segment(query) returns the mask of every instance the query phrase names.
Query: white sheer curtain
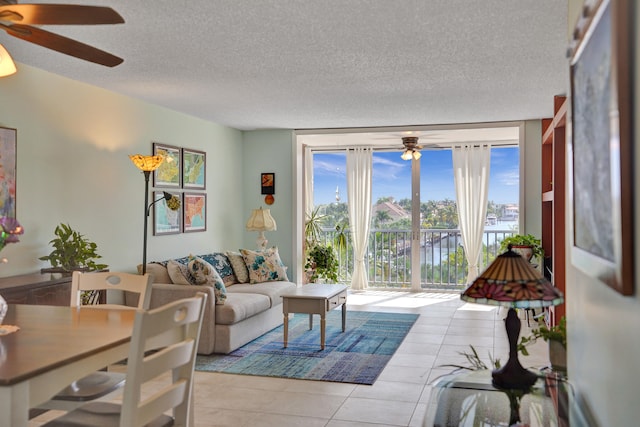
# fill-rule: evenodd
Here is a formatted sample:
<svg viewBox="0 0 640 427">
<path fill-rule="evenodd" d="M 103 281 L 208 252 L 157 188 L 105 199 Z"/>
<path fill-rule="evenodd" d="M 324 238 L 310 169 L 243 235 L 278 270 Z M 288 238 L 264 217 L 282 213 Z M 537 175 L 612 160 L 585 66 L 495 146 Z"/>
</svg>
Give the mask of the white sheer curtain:
<svg viewBox="0 0 640 427">
<path fill-rule="evenodd" d="M 490 162 L 491 146 L 487 144 L 479 145 L 464 144 L 453 146 L 453 164 L 459 224 L 461 231 L 462 241 L 469 266 L 468 271 L 467 283 L 471 283 L 480 273 L 482 249 L 482 242 L 486 217 L 489 183 Z"/>
<path fill-rule="evenodd" d="M 304 206 L 305 210 L 305 223 L 307 218 L 312 212 L 314 208 L 313 191 L 314 191 L 313 172 L 313 153 L 310 147 L 305 147 L 304 158 L 304 181 L 305 185 L 304 200 L 305 202 Z"/>
<path fill-rule="evenodd" d="M 357 148 L 347 150 L 347 179 L 348 205 L 352 242 L 354 249 L 354 269 L 352 276 L 351 288 L 355 290 L 366 289 L 368 285 L 368 274 L 365 259 L 369 236 L 371 213 L 372 183 L 372 148 L 357 147 Z"/>
</svg>

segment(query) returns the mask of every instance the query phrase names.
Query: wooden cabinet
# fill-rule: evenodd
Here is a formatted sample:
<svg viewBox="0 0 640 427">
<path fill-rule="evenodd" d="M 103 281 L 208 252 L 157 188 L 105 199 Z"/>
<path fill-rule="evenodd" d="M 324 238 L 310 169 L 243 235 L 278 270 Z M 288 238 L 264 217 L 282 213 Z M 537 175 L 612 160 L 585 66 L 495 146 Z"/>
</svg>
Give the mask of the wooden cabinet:
<svg viewBox="0 0 640 427">
<path fill-rule="evenodd" d="M 0 295 L 10 304 L 56 305 L 61 306 L 68 306 L 70 301 L 71 277 L 58 277 L 51 274 L 32 273 L 23 275 L 0 278 Z"/>
<path fill-rule="evenodd" d="M 542 120 L 542 169 L 541 173 L 542 181 L 542 231 L 541 242 L 546 255 L 544 264 L 545 274 L 560 291 L 565 293 L 566 271 L 565 261 L 566 249 L 565 226 L 565 205 L 566 197 L 565 193 L 566 173 L 566 146 L 565 135 L 567 106 L 568 102 L 565 96 L 554 96 L 554 118 Z M 565 303 L 550 309 L 548 323 L 554 326 L 565 313 Z"/>
</svg>

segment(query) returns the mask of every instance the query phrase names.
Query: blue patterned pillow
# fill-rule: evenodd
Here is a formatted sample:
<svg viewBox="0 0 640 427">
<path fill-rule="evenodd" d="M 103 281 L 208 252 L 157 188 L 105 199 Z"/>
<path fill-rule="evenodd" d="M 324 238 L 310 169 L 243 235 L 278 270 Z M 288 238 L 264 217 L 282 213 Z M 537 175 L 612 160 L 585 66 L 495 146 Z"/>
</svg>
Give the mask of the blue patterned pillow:
<svg viewBox="0 0 640 427">
<path fill-rule="evenodd" d="M 197 285 L 210 286 L 214 287 L 214 291 L 217 305 L 224 305 L 227 297 L 225 286 L 217 271 L 211 264 L 199 257 L 195 257 L 189 262 L 188 267 L 189 272 L 195 279 Z"/>
<path fill-rule="evenodd" d="M 217 252 L 203 255 L 198 256 L 213 266 L 218 273 L 222 280 L 226 287 L 227 286 L 237 283 L 237 279 L 235 275 L 231 264 L 226 254 Z"/>
<path fill-rule="evenodd" d="M 279 256 L 278 250 L 276 246 L 261 251 L 253 251 L 245 249 L 240 250 L 249 271 L 250 284 L 273 281 L 288 281 L 286 269 Z"/>
</svg>

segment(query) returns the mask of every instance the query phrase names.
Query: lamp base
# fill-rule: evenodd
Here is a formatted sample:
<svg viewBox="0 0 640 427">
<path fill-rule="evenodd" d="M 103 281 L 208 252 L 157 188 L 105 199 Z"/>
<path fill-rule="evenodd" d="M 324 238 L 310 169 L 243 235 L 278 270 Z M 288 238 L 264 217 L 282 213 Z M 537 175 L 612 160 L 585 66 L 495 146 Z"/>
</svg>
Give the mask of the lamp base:
<svg viewBox="0 0 640 427">
<path fill-rule="evenodd" d="M 521 322 L 515 309 L 510 307 L 505 323 L 510 350 L 509 359 L 504 366 L 492 372 L 493 384 L 496 388 L 507 389 L 514 389 L 527 390 L 533 386 L 539 377 L 536 374 L 522 367 L 518 359 L 517 346 L 517 342 L 520 332 Z"/>
<path fill-rule="evenodd" d="M 256 245 L 257 245 L 259 251 L 263 251 L 266 249 L 268 241 L 265 237 L 264 232 L 260 230 L 258 237 L 256 241 Z"/>
</svg>

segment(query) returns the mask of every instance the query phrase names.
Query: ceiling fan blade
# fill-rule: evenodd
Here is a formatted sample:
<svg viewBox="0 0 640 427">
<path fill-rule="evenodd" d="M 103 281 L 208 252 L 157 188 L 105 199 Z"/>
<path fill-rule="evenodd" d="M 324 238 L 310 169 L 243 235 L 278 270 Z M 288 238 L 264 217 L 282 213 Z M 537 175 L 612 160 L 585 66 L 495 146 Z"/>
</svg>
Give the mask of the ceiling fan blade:
<svg viewBox="0 0 640 427">
<path fill-rule="evenodd" d="M 0 20 L 4 20 L 23 24 L 42 25 L 91 25 L 124 23 L 124 19 L 113 8 L 98 6 L 68 5 L 62 4 L 16 4 L 14 5 L 0 5 Z"/>
<path fill-rule="evenodd" d="M 0 23 L 0 25 L 8 34 L 26 41 L 81 59 L 109 67 L 113 67 L 123 62 L 123 59 L 94 47 L 88 45 L 69 38 L 34 27 L 19 24 L 7 25 Z"/>
</svg>

